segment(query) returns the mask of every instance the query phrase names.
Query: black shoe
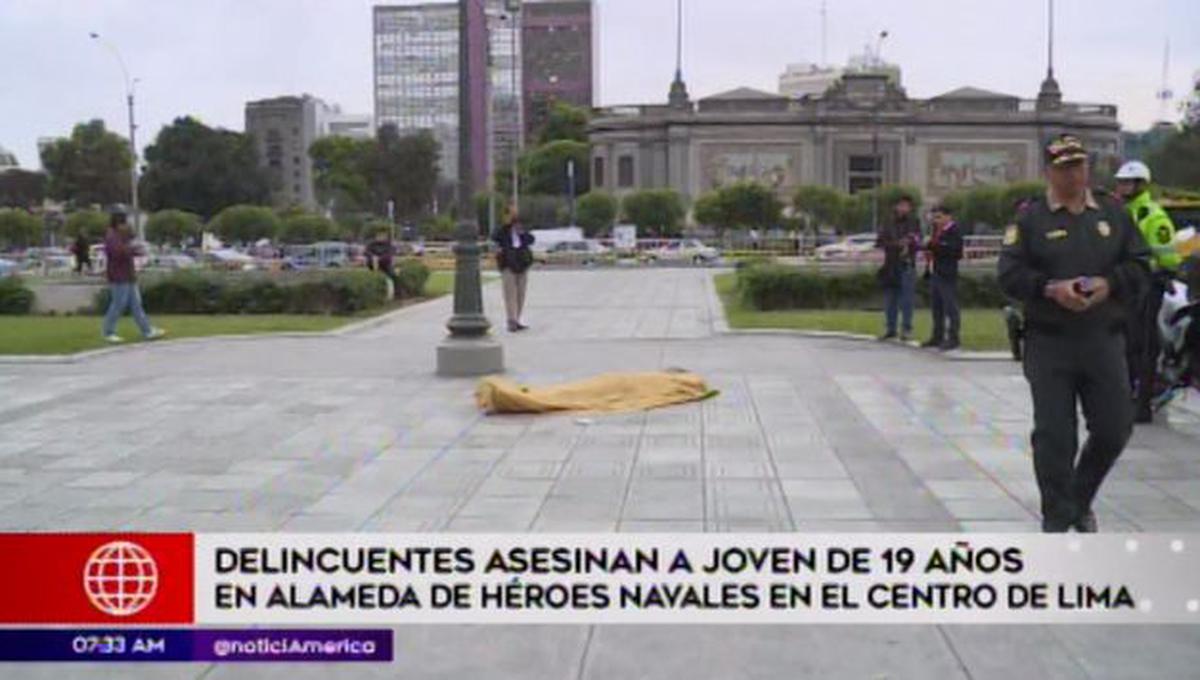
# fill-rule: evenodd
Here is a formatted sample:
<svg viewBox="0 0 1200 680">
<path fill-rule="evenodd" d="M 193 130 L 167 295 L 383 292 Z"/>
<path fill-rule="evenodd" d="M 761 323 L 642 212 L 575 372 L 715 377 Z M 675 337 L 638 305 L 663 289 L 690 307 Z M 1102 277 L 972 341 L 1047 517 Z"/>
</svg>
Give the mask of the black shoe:
<svg viewBox="0 0 1200 680">
<path fill-rule="evenodd" d="M 526 330 L 530 327 L 529 326 L 519 322 L 517 322 L 516 326 L 518 331 L 522 331 Z"/>
<path fill-rule="evenodd" d="M 919 345 L 923 348 L 936 348 L 940 347 L 943 343 L 942 339 L 935 338 L 931 338 L 927 340 Z"/>
<path fill-rule="evenodd" d="M 880 341 L 885 341 L 895 339 L 897 336 L 896 332 L 890 331 L 876 338 Z"/>
<path fill-rule="evenodd" d="M 939 348 L 942 351 L 951 351 L 960 348 L 960 342 L 956 339 L 951 339 L 953 340 L 948 340 L 940 345 Z"/>
<path fill-rule="evenodd" d="M 520 324 L 514 321 L 509 321 L 507 325 L 508 332 L 516 332 L 521 329 Z"/>
<path fill-rule="evenodd" d="M 1146 408 L 1138 406 L 1135 416 L 1135 423 L 1140 424 L 1152 424 L 1154 420 L 1152 409 Z"/>
<path fill-rule="evenodd" d="M 1098 525 L 1096 516 L 1094 512 L 1089 510 L 1072 525 L 1078 533 L 1098 533 Z"/>
<path fill-rule="evenodd" d="M 900 341 L 904 343 L 910 342 L 912 338 L 912 335 L 910 331 L 906 331 L 901 333 L 900 337 Z"/>
</svg>

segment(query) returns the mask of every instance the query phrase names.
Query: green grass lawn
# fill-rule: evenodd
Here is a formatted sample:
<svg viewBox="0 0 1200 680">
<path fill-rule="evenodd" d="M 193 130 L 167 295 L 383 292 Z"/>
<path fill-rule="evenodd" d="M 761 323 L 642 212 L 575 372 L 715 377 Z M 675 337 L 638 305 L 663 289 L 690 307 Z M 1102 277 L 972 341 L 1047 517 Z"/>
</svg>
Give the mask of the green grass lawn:
<svg viewBox="0 0 1200 680">
<path fill-rule="evenodd" d="M 150 315 L 152 324 L 168 330 L 168 336 L 159 342 L 176 338 L 277 333 L 282 332 L 314 332 L 329 331 L 350 323 L 398 309 L 401 304 L 392 304 L 369 312 L 348 316 L 290 315 Z M 6 316 L 0 318 L 0 354 L 28 354 L 47 355 L 66 354 L 109 346 L 100 336 L 100 316 Z M 454 272 L 433 272 L 426 285 L 425 298 L 434 298 L 453 292 Z M 140 335 L 132 320 L 127 316 L 118 324 L 118 333 L 130 343 L 141 342 Z"/>
<path fill-rule="evenodd" d="M 736 294 L 736 273 L 726 273 L 715 276 L 716 289 L 723 303 L 730 327 L 734 329 L 778 329 L 832 331 L 869 335 L 880 335 L 884 329 L 883 313 L 878 311 L 846 310 L 807 310 L 761 311 L 742 305 Z M 961 341 L 965 350 L 1007 350 L 1009 346 L 1006 329 L 1000 310 L 986 309 L 965 309 L 962 314 Z M 915 339 L 923 341 L 931 334 L 931 317 L 928 309 L 917 309 L 914 313 Z"/>
</svg>

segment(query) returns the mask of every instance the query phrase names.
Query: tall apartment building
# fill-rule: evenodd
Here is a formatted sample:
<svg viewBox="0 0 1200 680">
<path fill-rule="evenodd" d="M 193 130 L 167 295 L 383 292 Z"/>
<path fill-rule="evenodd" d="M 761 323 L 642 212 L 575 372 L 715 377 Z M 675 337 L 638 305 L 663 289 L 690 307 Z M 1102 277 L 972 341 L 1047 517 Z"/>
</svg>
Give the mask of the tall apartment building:
<svg viewBox="0 0 1200 680">
<path fill-rule="evenodd" d="M 522 59 L 525 133 L 533 136 L 544 124 L 554 101 L 560 101 L 589 109 L 594 105 L 596 90 L 598 42 L 594 3 L 590 0 L 550 0 L 542 2 L 527 2 L 523 4 L 521 21 L 523 50 Z"/>
<path fill-rule="evenodd" d="M 520 87 L 521 48 L 515 14 L 520 4 L 512 0 L 468 0 L 467 26 L 463 26 L 460 4 L 454 1 L 373 8 L 375 117 L 376 125 L 395 124 L 402 133 L 425 129 L 431 131 L 440 144 L 439 169 L 445 182 L 459 182 L 467 176 L 478 189 L 488 175 L 488 155 L 481 143 L 488 138 L 487 111 L 479 108 L 487 103 L 489 79 L 472 67 L 464 72 L 460 58 L 464 46 L 486 42 L 481 68 L 490 69 L 492 145 L 492 167 L 504 167 L 520 144 L 519 101 L 516 94 Z M 468 101 L 468 121 L 463 123 L 463 101 Z M 462 167 L 465 158 L 470 167 Z"/>
<path fill-rule="evenodd" d="M 318 98 L 305 94 L 300 96 L 285 96 L 249 102 L 245 106 L 245 131 L 253 137 L 260 163 L 267 172 L 271 188 L 272 202 L 281 207 L 295 205 L 312 210 L 318 207 L 313 185 L 314 173 L 313 166 L 308 150 L 312 143 L 322 137 L 333 135 L 368 138 L 374 133 L 369 115 L 344 113 L 336 106 L 331 107 Z"/>
<path fill-rule="evenodd" d="M 313 186 L 313 166 L 307 149 L 318 137 L 318 108 L 325 106 L 317 99 L 307 94 L 300 96 L 285 96 L 249 102 L 245 106 L 245 131 L 253 137 L 260 163 L 267 172 L 270 184 L 272 201 L 277 206 L 299 205 L 309 209 L 317 207 Z"/>
</svg>

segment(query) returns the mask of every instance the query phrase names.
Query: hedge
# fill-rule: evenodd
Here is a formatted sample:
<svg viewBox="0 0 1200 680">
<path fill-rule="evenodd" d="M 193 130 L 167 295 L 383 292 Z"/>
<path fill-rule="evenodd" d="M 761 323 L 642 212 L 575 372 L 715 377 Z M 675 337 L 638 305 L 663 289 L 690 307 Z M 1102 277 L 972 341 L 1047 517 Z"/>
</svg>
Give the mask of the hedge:
<svg viewBox="0 0 1200 680">
<path fill-rule="evenodd" d="M 12 276 L 0 278 L 0 314 L 7 315 L 21 315 L 30 313 L 33 307 L 35 296 L 34 292 L 25 286 L 19 277 Z"/>
<path fill-rule="evenodd" d="M 797 309 L 880 309 L 883 304 L 883 295 L 873 270 L 832 273 L 809 268 L 772 264 L 764 264 L 737 269 L 737 291 L 744 305 L 760 310 Z M 994 274 L 960 273 L 958 286 L 960 307 L 999 308 L 1007 303 Z M 919 277 L 917 284 L 917 299 L 919 304 L 929 305 L 929 284 Z"/>
<path fill-rule="evenodd" d="M 387 281 L 381 274 L 365 270 L 316 271 L 287 274 L 198 272 L 184 270 L 159 278 L 149 278 L 140 282 L 143 304 L 148 312 L 178 314 L 326 314 L 345 315 L 382 306 L 387 302 Z M 109 292 L 107 288 L 98 292 L 94 302 L 95 308 L 102 311 L 108 306 Z"/>
</svg>

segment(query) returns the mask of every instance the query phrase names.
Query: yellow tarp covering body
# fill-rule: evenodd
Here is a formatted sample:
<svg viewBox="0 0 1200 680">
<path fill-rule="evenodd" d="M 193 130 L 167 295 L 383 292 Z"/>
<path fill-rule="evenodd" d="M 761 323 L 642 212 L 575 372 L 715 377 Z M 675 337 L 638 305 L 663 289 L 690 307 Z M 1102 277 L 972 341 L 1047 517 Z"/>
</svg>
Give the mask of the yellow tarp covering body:
<svg viewBox="0 0 1200 680">
<path fill-rule="evenodd" d="M 481 380 L 476 391 L 476 399 L 479 407 L 488 413 L 538 413 L 568 410 L 604 412 L 643 410 L 704 399 L 715 394 L 697 374 L 684 372 L 643 372 L 639 373 L 610 373 L 575 382 L 543 387 L 524 386 L 507 379 L 491 377 Z"/>
</svg>

